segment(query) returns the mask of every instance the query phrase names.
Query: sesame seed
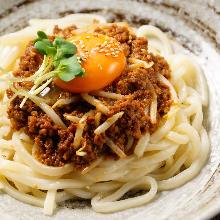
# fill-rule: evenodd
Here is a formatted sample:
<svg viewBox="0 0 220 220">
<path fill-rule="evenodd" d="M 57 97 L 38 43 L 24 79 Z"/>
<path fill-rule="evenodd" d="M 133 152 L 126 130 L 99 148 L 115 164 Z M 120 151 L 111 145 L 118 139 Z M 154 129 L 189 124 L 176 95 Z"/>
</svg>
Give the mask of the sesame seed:
<svg viewBox="0 0 220 220">
<path fill-rule="evenodd" d="M 103 41 L 105 42 L 101 45 L 105 45 L 109 42 L 105 41 Z"/>
<path fill-rule="evenodd" d="M 101 71 L 103 68 L 99 63 L 98 66 Z"/>
</svg>

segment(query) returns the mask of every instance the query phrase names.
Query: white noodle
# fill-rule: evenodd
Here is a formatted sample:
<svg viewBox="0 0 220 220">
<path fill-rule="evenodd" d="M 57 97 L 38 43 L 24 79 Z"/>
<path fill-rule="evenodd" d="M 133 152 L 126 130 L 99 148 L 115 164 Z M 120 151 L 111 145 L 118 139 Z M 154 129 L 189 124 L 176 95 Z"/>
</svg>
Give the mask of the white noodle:
<svg viewBox="0 0 220 220">
<path fill-rule="evenodd" d="M 55 190 L 48 190 L 47 193 L 44 204 L 44 214 L 48 215 L 52 215 L 54 210 L 56 207 L 56 195 L 57 191 Z"/>
</svg>

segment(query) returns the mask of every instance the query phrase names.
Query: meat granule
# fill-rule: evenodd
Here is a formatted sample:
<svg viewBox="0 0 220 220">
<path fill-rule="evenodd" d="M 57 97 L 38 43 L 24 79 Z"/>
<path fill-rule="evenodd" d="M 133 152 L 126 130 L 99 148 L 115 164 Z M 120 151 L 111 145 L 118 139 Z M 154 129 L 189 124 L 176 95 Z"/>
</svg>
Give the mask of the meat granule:
<svg viewBox="0 0 220 220">
<path fill-rule="evenodd" d="M 67 39 L 73 36 L 74 34 L 75 36 L 75 30 L 78 28 L 74 25 L 70 26 L 63 29 L 59 28 L 58 25 L 55 25 L 54 30 L 53 28 L 53 32 L 55 36 L 59 36 L 64 38 Z"/>
<path fill-rule="evenodd" d="M 15 71 L 13 72 L 14 76 L 19 77 L 28 77 L 32 75 L 32 74 L 38 70 L 43 60 L 43 55 L 39 54 L 37 50 L 34 48 L 33 43 L 34 42 L 30 42 L 26 49 L 24 54 L 20 59 L 19 68 Z"/>
<path fill-rule="evenodd" d="M 97 116 L 98 111 L 92 106 L 81 99 L 73 103 L 59 107 L 59 106 L 54 109 L 66 125 L 66 129 L 56 125 L 53 122 L 44 112 L 31 101 L 27 100 L 24 106 L 20 109 L 20 104 L 23 98 L 17 97 L 11 101 L 8 110 L 8 116 L 11 120 L 12 129 L 18 130 L 23 129 L 34 141 L 38 149 L 35 156 L 44 164 L 52 166 L 62 166 L 67 163 L 73 163 L 75 168 L 80 170 L 88 166 L 94 161 L 100 157 L 117 159 L 118 157 L 106 144 L 106 137 L 110 138 L 121 150 L 128 154 L 133 153 L 134 145 L 129 149 L 126 149 L 128 137 L 133 137 L 135 145 L 139 138 L 147 132 L 152 133 L 158 128 L 160 120 L 169 110 L 172 103 L 170 92 L 168 87 L 159 80 L 158 73 L 169 79 L 170 75 L 170 70 L 168 65 L 164 58 L 148 53 L 147 48 L 148 43 L 146 39 L 137 37 L 126 27 L 114 24 L 109 26 L 99 27 L 95 29 L 96 33 L 104 34 L 114 38 L 119 42 L 127 59 L 128 66 L 118 78 L 102 90 L 109 92 L 113 92 L 124 95 L 122 99 L 118 100 L 113 100 L 102 97 L 95 97 L 106 105 L 110 110 L 107 115 L 101 115 L 100 120 L 100 124 L 116 113 L 123 111 L 124 113 L 122 117 L 101 135 L 97 135 L 93 132 L 97 127 Z M 42 62 L 43 58 L 33 47 L 33 41 L 26 48 L 25 54 L 21 57 L 19 67 L 13 74 L 17 77 L 26 77 L 30 76 L 38 69 Z M 92 112 L 87 119 L 87 124 L 84 129 L 81 142 L 79 147 L 76 150 L 73 145 L 76 129 L 77 131 L 77 123 L 69 121 L 64 117 L 64 113 L 81 118 L 88 111 Z M 50 92 L 44 98 L 50 101 L 54 100 L 74 97 L 76 95 L 60 89 L 52 83 Z M 76 27 L 72 26 L 64 29 L 55 26 L 53 35 L 68 38 L 76 34 Z M 155 124 L 152 124 L 149 114 L 150 108 L 152 101 L 157 96 L 158 109 L 157 107 L 157 120 Z M 133 63 L 131 58 L 145 61 L 153 64 L 148 69 L 140 66 L 132 69 L 128 67 Z M 32 84 L 25 81 L 14 85 L 30 90 Z M 75 153 L 79 149 L 86 154 L 83 156 L 79 156 Z M 14 94 L 9 90 L 7 90 L 8 98 Z"/>
<path fill-rule="evenodd" d="M 131 48 L 130 47 L 133 39 L 135 39 L 135 35 L 130 32 L 127 27 L 121 26 L 119 26 L 115 24 L 114 24 L 106 28 L 101 28 L 99 27 L 95 29 L 95 32 L 98 33 L 106 35 L 110 37 L 112 37 L 116 39 L 117 41 L 121 43 L 121 46 L 123 50 L 126 57 L 130 54 L 131 51 L 130 50 Z"/>
</svg>

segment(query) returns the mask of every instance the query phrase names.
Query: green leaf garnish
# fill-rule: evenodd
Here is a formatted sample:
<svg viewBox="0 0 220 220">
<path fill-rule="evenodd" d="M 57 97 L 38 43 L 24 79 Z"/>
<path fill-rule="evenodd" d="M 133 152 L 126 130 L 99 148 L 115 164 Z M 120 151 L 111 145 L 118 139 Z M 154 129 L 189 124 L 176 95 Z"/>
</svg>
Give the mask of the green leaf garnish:
<svg viewBox="0 0 220 220">
<path fill-rule="evenodd" d="M 54 56 L 56 53 L 57 52 L 56 49 L 48 39 L 42 39 L 44 40 L 40 40 L 35 43 L 35 48 L 41 53 L 45 55 L 52 56 Z"/>
<path fill-rule="evenodd" d="M 60 37 L 56 37 L 54 41 L 52 42 L 51 42 L 46 34 L 42 31 L 38 31 L 37 33 L 38 37 L 35 41 L 34 47 L 41 53 L 51 58 L 52 66 L 53 64 L 53 69 L 52 73 L 54 73 L 54 77 L 58 76 L 60 79 L 66 82 L 70 81 L 76 77 L 82 76 L 83 75 L 85 71 L 84 70 L 81 66 L 79 62 L 80 59 L 75 55 L 77 51 L 77 47 L 73 43 L 69 42 L 64 39 Z"/>
<path fill-rule="evenodd" d="M 84 71 L 81 66 L 78 62 L 76 55 L 73 56 L 65 59 L 63 59 L 61 60 L 56 70 L 57 72 L 58 70 L 58 75 L 60 79 L 66 82 L 70 81 L 76 77 L 78 76 L 82 76 L 84 73 Z"/>
<path fill-rule="evenodd" d="M 48 36 L 42 31 L 38 31 L 37 33 L 38 37 L 39 38 L 35 39 L 35 43 L 38 41 L 45 39 L 48 39 Z"/>
<path fill-rule="evenodd" d="M 63 38 L 57 37 L 54 41 L 54 46 L 58 47 L 57 48 L 57 52 L 61 58 L 61 56 L 65 57 L 70 55 L 74 55 L 77 51 L 77 47 L 73 44 L 72 43 L 65 40 Z"/>
<path fill-rule="evenodd" d="M 41 39 L 48 39 L 48 38 L 45 32 L 41 31 L 38 31 L 37 34 L 40 40 Z"/>
</svg>

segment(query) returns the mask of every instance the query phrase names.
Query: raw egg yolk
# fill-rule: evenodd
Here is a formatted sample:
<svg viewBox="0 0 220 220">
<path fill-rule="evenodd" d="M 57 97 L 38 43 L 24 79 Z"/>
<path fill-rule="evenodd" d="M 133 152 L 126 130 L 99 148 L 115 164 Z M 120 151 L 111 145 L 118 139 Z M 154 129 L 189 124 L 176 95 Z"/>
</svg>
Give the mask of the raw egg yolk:
<svg viewBox="0 0 220 220">
<path fill-rule="evenodd" d="M 77 77 L 72 80 L 68 82 L 63 81 L 58 78 L 55 79 L 55 83 L 58 87 L 62 88 L 71 92 L 77 93 L 90 92 L 96 90 L 102 89 L 108 85 L 118 77 L 119 77 L 125 68 L 126 64 L 126 58 L 120 46 L 120 43 L 113 38 L 100 34 L 91 34 L 85 33 L 72 37 L 69 41 L 73 43 L 77 46 L 77 56 L 82 57 L 81 66 L 85 69 L 85 74 L 81 77 Z"/>
</svg>

